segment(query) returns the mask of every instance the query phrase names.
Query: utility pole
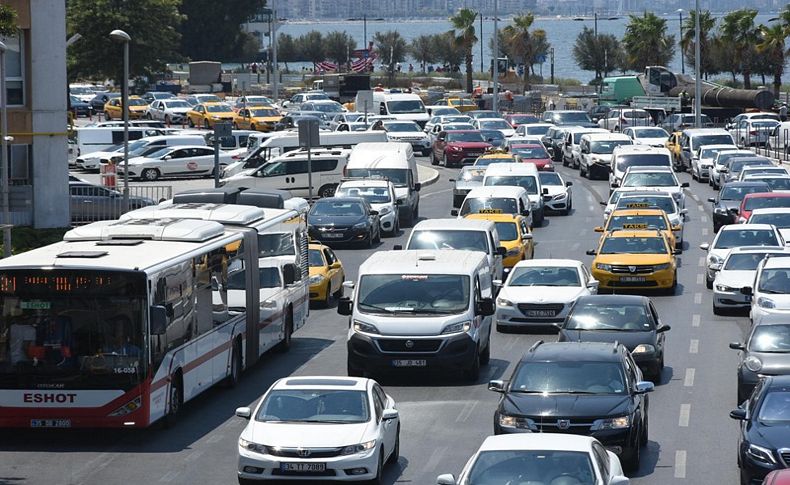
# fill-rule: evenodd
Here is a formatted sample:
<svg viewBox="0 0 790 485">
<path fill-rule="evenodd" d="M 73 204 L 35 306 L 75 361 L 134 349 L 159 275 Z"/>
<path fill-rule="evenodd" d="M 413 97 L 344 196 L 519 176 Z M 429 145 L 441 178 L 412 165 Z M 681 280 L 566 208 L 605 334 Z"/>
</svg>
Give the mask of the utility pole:
<svg viewBox="0 0 790 485">
<path fill-rule="evenodd" d="M 679 42 L 681 61 L 681 74 L 685 74 L 684 52 L 682 47 L 683 31 L 683 8 L 679 8 L 677 11 L 679 15 Z"/>
<path fill-rule="evenodd" d="M 498 37 L 498 0 L 494 0 L 494 25 L 493 29 L 494 45 L 494 63 L 492 72 L 493 74 L 493 96 L 492 107 L 493 111 L 498 112 L 498 67 L 499 54 Z M 529 70 L 525 64 L 525 76 L 529 76 Z"/>
<path fill-rule="evenodd" d="M 701 128 L 701 93 L 700 44 L 700 17 L 699 0 L 695 0 L 695 92 L 694 101 L 695 123 L 695 128 Z"/>
<path fill-rule="evenodd" d="M 481 73 L 485 73 L 484 65 L 484 61 L 483 59 L 484 55 L 484 51 L 483 32 L 483 20 L 484 20 L 482 12 L 478 13 L 480 20 L 480 59 Z"/>
<path fill-rule="evenodd" d="M 271 0 L 272 18 L 272 34 L 271 32 L 272 40 L 272 73 L 273 77 L 272 84 L 272 91 L 273 99 L 276 103 L 279 97 L 279 73 L 277 57 L 277 11 L 275 7 L 276 3 L 276 0 Z"/>
</svg>

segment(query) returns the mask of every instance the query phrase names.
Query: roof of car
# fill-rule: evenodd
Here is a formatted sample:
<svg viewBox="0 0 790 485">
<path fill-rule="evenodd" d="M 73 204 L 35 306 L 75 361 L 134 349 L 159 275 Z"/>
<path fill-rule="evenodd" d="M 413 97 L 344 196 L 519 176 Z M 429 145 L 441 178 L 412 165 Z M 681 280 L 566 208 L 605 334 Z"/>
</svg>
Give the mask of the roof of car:
<svg viewBox="0 0 790 485">
<path fill-rule="evenodd" d="M 487 255 L 480 251 L 456 250 L 445 250 L 439 249 L 421 250 L 403 250 L 381 251 L 372 254 L 360 267 L 358 273 L 362 275 L 369 274 L 393 274 L 397 275 L 420 274 L 470 274 L 482 265 L 488 265 Z"/>
<path fill-rule="evenodd" d="M 557 450 L 579 452 L 589 452 L 593 443 L 596 439 L 588 436 L 574 435 L 570 434 L 548 433 L 530 434 L 532 433 L 520 433 L 516 434 L 507 434 L 487 437 L 480 447 L 479 451 L 532 450 L 550 451 Z"/>
<path fill-rule="evenodd" d="M 728 182 L 722 186 L 722 189 L 726 187 L 742 187 L 759 186 L 763 186 L 768 185 L 764 182 L 756 181 L 750 181 L 745 180 L 741 181 Z"/>
<path fill-rule="evenodd" d="M 616 141 L 623 140 L 621 141 L 630 140 L 630 137 L 621 133 L 613 133 L 595 132 L 590 133 L 586 133 L 582 138 L 586 138 L 590 141 L 605 141 L 612 140 Z"/>
<path fill-rule="evenodd" d="M 547 266 L 556 267 L 580 267 L 583 263 L 577 260 L 569 259 L 548 259 L 539 258 L 537 259 L 523 260 L 518 262 L 513 268 L 526 267 L 543 267 Z"/>
<path fill-rule="evenodd" d="M 352 187 L 387 187 L 392 183 L 388 180 L 380 179 L 372 179 L 364 178 L 366 179 L 359 178 L 361 179 L 342 180 L 338 188 L 347 186 Z"/>
<path fill-rule="evenodd" d="M 594 295 L 588 295 L 582 296 L 577 299 L 577 304 L 581 302 L 588 303 L 593 303 L 603 305 L 622 305 L 629 304 L 633 305 L 639 303 L 647 305 L 650 300 L 648 297 L 639 295 L 629 295 L 615 294 L 609 295 L 598 294 Z"/>
<path fill-rule="evenodd" d="M 790 257 L 780 256 L 772 257 L 764 260 L 764 268 L 770 269 L 783 268 L 790 268 Z"/>
<path fill-rule="evenodd" d="M 454 218 L 442 218 L 438 219 L 426 219 L 416 224 L 412 230 L 414 232 L 421 230 L 458 230 L 462 231 L 466 230 L 475 231 L 483 230 L 485 231 L 490 230 L 494 227 L 492 222 L 488 220 L 471 219 L 467 218 L 460 219 Z"/>
<path fill-rule="evenodd" d="M 370 384 L 370 379 L 365 378 L 328 376 L 301 376 L 299 377 L 289 377 L 280 379 L 272 385 L 272 390 L 296 389 L 337 389 L 365 391 Z"/>
<path fill-rule="evenodd" d="M 626 172 L 669 172 L 673 171 L 672 167 L 666 166 L 631 166 L 627 168 Z"/>
<path fill-rule="evenodd" d="M 515 186 L 480 186 L 472 189 L 466 196 L 470 198 L 480 197 L 495 198 L 518 198 L 526 195 L 526 188 Z"/>
<path fill-rule="evenodd" d="M 512 214 L 506 213 L 488 214 L 472 213 L 464 216 L 464 219 L 479 220 L 485 220 L 489 221 L 502 223 L 503 222 L 510 222 L 514 223 L 519 221 L 523 216 Z"/>
<path fill-rule="evenodd" d="M 548 342 L 534 345 L 522 356 L 521 361 L 532 361 L 536 360 L 541 361 L 609 361 L 614 362 L 619 360 L 621 356 L 616 347 L 613 343 L 585 342 Z"/>
<path fill-rule="evenodd" d="M 774 230 L 775 226 L 768 224 L 731 224 L 729 225 L 725 225 L 721 227 L 719 234 L 723 231 L 727 232 L 731 231 L 748 230 Z"/>
</svg>

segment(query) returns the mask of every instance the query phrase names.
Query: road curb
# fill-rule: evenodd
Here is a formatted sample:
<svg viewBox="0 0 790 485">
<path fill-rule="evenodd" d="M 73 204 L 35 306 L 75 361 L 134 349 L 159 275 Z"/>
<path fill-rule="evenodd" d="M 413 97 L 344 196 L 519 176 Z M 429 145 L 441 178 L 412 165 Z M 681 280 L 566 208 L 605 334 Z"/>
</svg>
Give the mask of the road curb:
<svg viewBox="0 0 790 485">
<path fill-rule="evenodd" d="M 431 185 L 437 182 L 440 175 L 438 171 L 430 167 L 424 166 L 418 164 L 418 174 L 419 182 L 423 188 L 424 187 Z M 423 179 L 421 175 L 425 172 L 429 173 L 428 174 L 427 178 Z"/>
</svg>

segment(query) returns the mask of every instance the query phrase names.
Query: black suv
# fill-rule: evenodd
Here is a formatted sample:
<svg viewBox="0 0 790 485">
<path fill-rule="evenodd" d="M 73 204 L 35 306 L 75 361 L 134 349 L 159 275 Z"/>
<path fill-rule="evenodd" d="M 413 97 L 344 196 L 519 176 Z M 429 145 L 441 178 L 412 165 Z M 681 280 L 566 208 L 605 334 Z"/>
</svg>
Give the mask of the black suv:
<svg viewBox="0 0 790 485">
<path fill-rule="evenodd" d="M 762 483 L 762 479 L 773 469 L 785 468 L 785 463 L 790 463 L 790 376 L 769 376 L 758 382 L 751 397 L 738 408 L 730 413 L 731 418 L 742 421 L 738 449 L 738 465 L 740 469 L 740 485 L 749 485 Z"/>
<path fill-rule="evenodd" d="M 625 346 L 618 343 L 591 343 L 569 342 L 545 343 L 540 341 L 527 351 L 516 367 L 509 381 L 490 381 L 489 389 L 502 394 L 494 418 L 494 434 L 530 432 L 568 433 L 592 436 L 621 457 L 624 467 L 632 471 L 638 469 L 641 449 L 648 441 L 648 398 L 645 394 L 654 388 L 652 383 L 643 381 L 642 374 Z"/>
</svg>

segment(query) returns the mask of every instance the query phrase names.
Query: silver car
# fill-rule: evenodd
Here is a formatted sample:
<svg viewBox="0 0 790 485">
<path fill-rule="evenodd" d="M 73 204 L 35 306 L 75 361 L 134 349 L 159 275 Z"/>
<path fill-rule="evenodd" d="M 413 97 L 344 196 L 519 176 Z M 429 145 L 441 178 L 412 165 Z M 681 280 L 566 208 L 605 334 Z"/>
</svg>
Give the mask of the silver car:
<svg viewBox="0 0 790 485">
<path fill-rule="evenodd" d="M 739 404 L 748 399 L 760 378 L 767 375 L 790 375 L 790 325 L 785 317 L 778 315 L 773 315 L 762 319 L 760 323 L 753 327 L 746 343 L 735 342 L 728 345 L 732 349 L 740 351 L 740 360 L 737 372 L 737 399 Z"/>
<path fill-rule="evenodd" d="M 473 188 L 482 186 L 482 182 L 486 171 L 486 167 L 472 166 L 466 166 L 461 169 L 456 178 L 449 180 L 454 183 L 453 194 L 453 207 L 460 207 L 466 196 Z"/>
</svg>

